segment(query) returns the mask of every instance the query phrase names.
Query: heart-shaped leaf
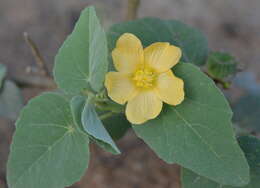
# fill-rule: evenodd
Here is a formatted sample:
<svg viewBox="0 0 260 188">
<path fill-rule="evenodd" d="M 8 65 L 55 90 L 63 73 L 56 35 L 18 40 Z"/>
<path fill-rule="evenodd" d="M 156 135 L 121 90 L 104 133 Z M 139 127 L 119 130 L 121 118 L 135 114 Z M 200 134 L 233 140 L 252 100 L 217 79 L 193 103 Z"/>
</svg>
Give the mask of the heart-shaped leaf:
<svg viewBox="0 0 260 188">
<path fill-rule="evenodd" d="M 87 88 L 89 84 L 94 91 L 99 92 L 103 88 L 103 84 L 108 65 L 107 56 L 107 45 L 106 36 L 100 24 L 93 7 L 90 7 L 83 10 L 77 23 L 72 33 L 66 40 L 60 49 L 55 59 L 55 63 L 54 74 L 55 80 L 60 88 L 70 93 L 79 93 L 82 89 Z"/>
<path fill-rule="evenodd" d="M 247 184 L 249 180 L 249 168 L 243 153 L 236 141 L 232 128 L 231 117 L 232 119 L 232 112 L 224 96 L 216 86 L 213 81 L 204 74 L 194 65 L 186 63 L 179 63 L 174 69 L 175 74 L 180 78 L 184 80 L 185 94 L 185 99 L 179 106 L 165 106 L 164 111 L 154 120 L 149 121 L 143 125 L 133 126 L 136 133 L 141 138 L 164 160 L 169 163 L 177 163 L 186 168 L 190 169 L 199 174 L 222 184 L 236 185 L 239 186 Z"/>
<path fill-rule="evenodd" d="M 87 166 L 89 157 L 88 144 L 88 136 L 80 131 L 73 121 L 68 101 L 64 98 L 57 94 L 51 93 L 47 93 L 31 100 L 27 106 L 22 110 L 21 115 L 16 124 L 16 131 L 14 136 L 8 163 L 7 168 L 7 175 L 8 183 L 10 188 L 63 188 L 72 184 L 80 179 L 84 172 Z"/>
<path fill-rule="evenodd" d="M 250 183 L 247 185 L 240 188 L 259 188 L 260 182 L 260 165 L 259 167 L 260 161 L 260 150 L 259 152 L 260 144 L 260 140 L 254 137 L 250 136 L 243 136 L 238 139 L 238 140 L 241 147 L 245 153 L 247 159 L 250 166 Z M 223 186 L 219 184 L 204 177 L 198 175 L 189 170 L 183 168 L 182 171 L 182 182 L 183 188 L 232 188 L 236 188 L 233 186 Z"/>
</svg>

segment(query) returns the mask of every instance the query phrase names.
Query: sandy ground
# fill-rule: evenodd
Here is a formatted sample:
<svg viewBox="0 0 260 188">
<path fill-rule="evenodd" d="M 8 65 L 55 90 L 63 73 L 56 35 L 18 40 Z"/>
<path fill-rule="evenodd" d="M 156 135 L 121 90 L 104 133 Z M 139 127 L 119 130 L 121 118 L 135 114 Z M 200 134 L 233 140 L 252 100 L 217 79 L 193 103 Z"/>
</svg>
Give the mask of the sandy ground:
<svg viewBox="0 0 260 188">
<path fill-rule="evenodd" d="M 50 69 L 52 69 L 54 56 L 68 33 L 70 33 L 81 9 L 90 4 L 95 5 L 104 25 L 107 28 L 112 24 L 123 20 L 126 2 L 125 0 L 91 0 L 80 0 L 76 1 L 66 0 L 1 0 L 0 5 L 0 63 L 7 65 L 9 71 L 7 76 L 11 77 L 15 75 L 26 75 L 26 68 L 35 66 L 34 60 L 22 37 L 24 31 L 28 32 L 38 45 L 47 62 Z M 142 0 L 139 12 L 139 17 L 153 16 L 168 19 L 178 19 L 199 28 L 208 37 L 210 49 L 227 51 L 236 56 L 240 61 L 243 68 L 253 71 L 258 76 L 260 76 L 260 71 L 259 67 L 260 59 L 260 21 L 260 0 L 219 0 L 215 1 L 201 0 Z M 134 134 L 131 132 L 118 143 L 123 152 L 121 156 L 114 156 L 102 151 L 96 147 L 91 148 L 93 152 L 89 170 L 83 178 L 81 182 L 73 186 L 75 188 L 146 188 L 179 188 L 178 176 L 179 172 L 177 165 L 167 165 L 156 156 L 143 142 L 136 138 Z M 0 119 L 0 188 L 6 188 L 5 183 L 5 165 L 8 153 L 9 144 L 11 143 L 11 136 L 14 130 L 13 123 L 7 120 Z M 42 91 L 35 89 L 24 89 L 23 92 L 27 100 Z"/>
</svg>

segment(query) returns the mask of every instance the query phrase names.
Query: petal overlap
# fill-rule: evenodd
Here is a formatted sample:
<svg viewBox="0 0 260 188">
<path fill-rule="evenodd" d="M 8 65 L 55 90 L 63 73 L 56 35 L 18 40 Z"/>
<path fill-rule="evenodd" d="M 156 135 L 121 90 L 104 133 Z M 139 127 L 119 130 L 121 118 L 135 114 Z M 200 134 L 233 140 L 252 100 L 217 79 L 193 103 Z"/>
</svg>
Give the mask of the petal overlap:
<svg viewBox="0 0 260 188">
<path fill-rule="evenodd" d="M 180 104 L 184 99 L 184 84 L 183 80 L 175 76 L 171 70 L 168 71 L 159 75 L 157 80 L 157 84 L 156 85 L 155 90 L 159 98 L 164 102 L 171 105 L 175 105 L 173 106 Z"/>
<path fill-rule="evenodd" d="M 126 107 L 126 115 L 128 120 L 134 124 L 141 124 L 148 120 L 152 119 L 158 116 L 160 113 L 162 109 L 162 102 L 153 91 L 145 91 L 141 92 L 136 96 L 132 99 L 128 101 L 128 103 Z"/>
<path fill-rule="evenodd" d="M 129 100 L 133 98 L 137 93 L 138 92 L 136 87 L 134 85 L 130 78 L 131 75 L 121 73 L 117 72 L 110 72 L 108 73 L 107 73 L 105 81 L 105 86 L 107 89 L 109 97 L 116 102 L 120 104 L 124 104 Z"/>
</svg>

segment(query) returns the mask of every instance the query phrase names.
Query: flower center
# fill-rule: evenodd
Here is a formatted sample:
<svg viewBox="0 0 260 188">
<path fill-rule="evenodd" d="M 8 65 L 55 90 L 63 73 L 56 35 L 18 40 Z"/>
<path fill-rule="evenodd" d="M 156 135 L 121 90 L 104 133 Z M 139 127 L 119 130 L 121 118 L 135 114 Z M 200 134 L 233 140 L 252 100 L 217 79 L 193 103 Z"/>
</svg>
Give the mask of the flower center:
<svg viewBox="0 0 260 188">
<path fill-rule="evenodd" d="M 154 86 L 154 83 L 156 79 L 156 76 L 154 72 L 150 70 L 146 69 L 140 69 L 138 70 L 137 70 L 133 76 L 133 80 L 135 84 L 137 87 L 146 89 L 151 88 Z"/>
</svg>

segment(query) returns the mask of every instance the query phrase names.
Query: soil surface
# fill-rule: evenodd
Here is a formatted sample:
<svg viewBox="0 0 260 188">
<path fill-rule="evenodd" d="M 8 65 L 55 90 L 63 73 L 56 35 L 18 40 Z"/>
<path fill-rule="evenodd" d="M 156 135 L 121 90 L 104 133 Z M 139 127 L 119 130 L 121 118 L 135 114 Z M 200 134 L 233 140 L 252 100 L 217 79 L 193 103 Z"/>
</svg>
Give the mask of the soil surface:
<svg viewBox="0 0 260 188">
<path fill-rule="evenodd" d="M 19 77 L 25 77 L 31 74 L 38 74 L 36 68 L 35 62 L 29 49 L 23 39 L 23 32 L 28 32 L 38 46 L 47 63 L 50 70 L 52 69 L 55 55 L 59 47 L 67 36 L 72 30 L 81 10 L 88 5 L 95 5 L 105 27 L 107 28 L 112 24 L 123 20 L 126 9 L 126 0 L 91 0 L 80 1 L 62 0 L 1 0 L 0 5 L 0 63 L 5 64 L 8 69 L 8 78 L 13 79 Z M 150 16 L 168 19 L 178 19 L 199 28 L 208 38 L 210 48 L 214 50 L 220 50 L 229 52 L 238 58 L 241 63 L 240 65 L 244 70 L 253 71 L 258 77 L 260 74 L 259 64 L 260 60 L 260 21 L 259 0 L 232 0 L 228 1 L 224 0 L 211 1 L 205 0 L 142 0 L 139 12 L 139 17 L 145 17 Z M 91 146 L 92 154 L 90 164 L 87 172 L 80 182 L 71 187 L 76 188 L 175 188 L 179 188 L 179 169 L 177 165 L 168 165 L 161 160 L 140 140 L 131 131 L 123 138 L 118 142 L 123 154 L 119 156 L 114 156 L 101 150 L 95 146 Z M 14 128 L 14 122 L 2 118 L 0 121 L 0 188 L 6 188 L 5 167 Z M 27 88 L 22 90 L 26 101 L 32 97 L 39 94 L 44 89 Z"/>
</svg>

